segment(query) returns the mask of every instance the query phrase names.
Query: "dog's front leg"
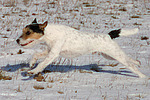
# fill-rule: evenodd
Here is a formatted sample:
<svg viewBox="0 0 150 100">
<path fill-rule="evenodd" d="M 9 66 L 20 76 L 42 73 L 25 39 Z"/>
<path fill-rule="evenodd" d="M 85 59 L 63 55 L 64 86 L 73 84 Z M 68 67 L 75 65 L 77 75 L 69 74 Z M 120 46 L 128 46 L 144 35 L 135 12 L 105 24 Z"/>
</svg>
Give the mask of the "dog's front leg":
<svg viewBox="0 0 150 100">
<path fill-rule="evenodd" d="M 32 59 L 29 64 L 30 64 L 30 68 L 33 68 L 35 64 L 38 59 L 43 58 L 48 54 L 48 49 L 47 49 L 44 51 L 39 53 L 35 53 L 32 58 Z"/>
<path fill-rule="evenodd" d="M 26 72 L 29 74 L 27 75 L 39 74 L 37 73 L 41 72 L 51 63 L 60 55 L 57 53 L 50 52 L 44 61 L 38 64 L 38 66 L 34 69 L 30 71 Z"/>
<path fill-rule="evenodd" d="M 51 63 L 58 57 L 62 47 L 63 43 L 63 41 L 58 41 L 58 43 L 57 41 L 51 49 L 49 53 L 46 57 L 44 61 L 38 64 L 38 66 L 34 69 L 30 71 L 27 72 L 28 75 L 39 74 L 37 73 L 41 72 Z"/>
</svg>

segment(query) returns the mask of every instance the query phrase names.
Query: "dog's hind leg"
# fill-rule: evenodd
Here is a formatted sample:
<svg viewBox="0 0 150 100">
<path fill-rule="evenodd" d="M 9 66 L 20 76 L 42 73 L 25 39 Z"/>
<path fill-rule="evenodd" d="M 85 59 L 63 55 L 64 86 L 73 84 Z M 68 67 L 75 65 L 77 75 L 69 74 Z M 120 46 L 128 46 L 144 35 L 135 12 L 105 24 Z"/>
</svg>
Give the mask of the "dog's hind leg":
<svg viewBox="0 0 150 100">
<path fill-rule="evenodd" d="M 139 66 L 141 65 L 141 62 L 139 61 L 137 61 L 129 57 L 130 62 L 135 64 Z"/>
<path fill-rule="evenodd" d="M 147 76 L 143 74 L 136 68 L 136 66 L 134 64 L 130 63 L 129 62 L 128 67 L 132 72 L 133 72 L 139 75 L 140 78 L 145 78 Z"/>
<path fill-rule="evenodd" d="M 115 60 L 115 59 L 104 53 L 101 53 L 101 55 L 105 58 L 109 60 Z"/>
<path fill-rule="evenodd" d="M 109 60 L 115 60 L 115 59 L 106 54 L 102 53 L 100 54 L 105 58 Z M 130 60 L 130 62 L 135 64 L 139 66 L 140 66 L 140 61 L 133 60 L 132 58 L 128 57 Z"/>
<path fill-rule="evenodd" d="M 110 44 L 106 46 L 108 47 L 104 46 L 102 50 L 101 49 L 102 53 L 104 53 L 110 56 L 118 61 L 124 65 L 128 68 L 133 72 L 136 74 L 139 74 L 137 75 L 141 78 L 147 77 L 139 71 L 136 67 L 135 65 L 140 65 L 140 63 L 139 62 L 134 60 L 126 55 L 120 48 L 117 43 L 116 43 L 113 41 L 110 42 L 112 43 L 108 43 Z"/>
</svg>

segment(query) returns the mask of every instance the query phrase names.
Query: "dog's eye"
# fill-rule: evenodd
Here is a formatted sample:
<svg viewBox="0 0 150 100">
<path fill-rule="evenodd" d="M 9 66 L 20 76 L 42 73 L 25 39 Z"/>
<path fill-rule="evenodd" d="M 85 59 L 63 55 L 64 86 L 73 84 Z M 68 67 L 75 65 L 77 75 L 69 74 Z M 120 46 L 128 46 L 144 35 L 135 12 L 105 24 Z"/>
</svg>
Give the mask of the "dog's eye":
<svg viewBox="0 0 150 100">
<path fill-rule="evenodd" d="M 27 30 L 26 35 L 30 35 L 32 33 L 28 31 Z"/>
</svg>

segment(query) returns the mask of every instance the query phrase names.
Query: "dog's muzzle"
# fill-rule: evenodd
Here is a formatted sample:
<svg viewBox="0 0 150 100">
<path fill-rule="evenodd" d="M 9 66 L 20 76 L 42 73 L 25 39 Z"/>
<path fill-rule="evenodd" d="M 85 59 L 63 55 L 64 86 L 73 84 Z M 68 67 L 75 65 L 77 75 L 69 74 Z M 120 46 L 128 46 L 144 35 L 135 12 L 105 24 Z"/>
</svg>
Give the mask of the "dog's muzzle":
<svg viewBox="0 0 150 100">
<path fill-rule="evenodd" d="M 16 41 L 19 45 L 24 46 L 25 46 L 33 42 L 35 40 L 30 40 L 29 42 L 25 43 L 22 44 L 20 40 L 21 39 L 17 39 Z"/>
</svg>

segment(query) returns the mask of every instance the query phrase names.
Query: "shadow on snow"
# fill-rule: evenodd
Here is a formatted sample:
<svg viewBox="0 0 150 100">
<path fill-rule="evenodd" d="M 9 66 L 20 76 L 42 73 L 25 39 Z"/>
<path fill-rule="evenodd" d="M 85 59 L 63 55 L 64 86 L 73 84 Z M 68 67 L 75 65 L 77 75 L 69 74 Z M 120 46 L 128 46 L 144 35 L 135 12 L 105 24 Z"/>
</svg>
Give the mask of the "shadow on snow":
<svg viewBox="0 0 150 100">
<path fill-rule="evenodd" d="M 68 72 L 74 70 L 84 70 L 96 72 L 102 73 L 106 73 L 115 74 L 127 76 L 134 77 L 138 77 L 134 75 L 130 75 L 131 72 L 132 74 L 132 72 L 124 70 L 120 71 L 119 69 L 119 71 L 113 70 L 107 70 L 100 68 L 105 66 L 105 65 L 89 64 L 89 65 L 78 66 L 68 65 L 51 65 L 47 66 L 43 72 L 59 72 L 63 73 Z M 29 70 L 29 64 L 21 63 L 23 64 L 9 65 L 9 64 L 6 66 L 1 67 L 1 71 L 2 70 L 9 72 L 14 72 L 20 69 L 24 69 L 24 68 Z M 27 72 L 23 71 L 21 72 L 23 73 L 21 73 L 23 77 L 25 77 L 25 73 Z M 112 69 L 111 66 L 110 69 Z M 36 65 L 37 67 L 37 64 Z"/>
</svg>

